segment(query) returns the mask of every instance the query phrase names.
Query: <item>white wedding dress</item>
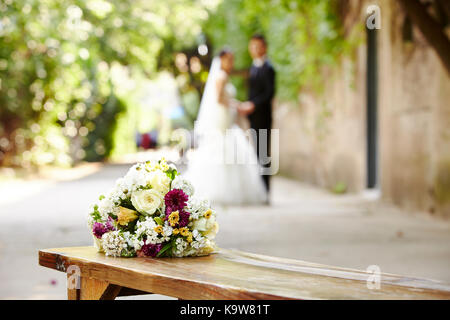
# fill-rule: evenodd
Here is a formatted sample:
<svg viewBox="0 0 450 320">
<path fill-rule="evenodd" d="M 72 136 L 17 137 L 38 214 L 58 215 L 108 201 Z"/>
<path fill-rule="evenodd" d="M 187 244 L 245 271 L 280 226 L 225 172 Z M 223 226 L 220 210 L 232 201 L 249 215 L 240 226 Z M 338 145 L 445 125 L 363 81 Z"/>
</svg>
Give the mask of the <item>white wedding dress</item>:
<svg viewBox="0 0 450 320">
<path fill-rule="evenodd" d="M 237 125 L 238 114 L 230 104 L 224 105 L 219 103 L 216 88 L 216 82 L 219 77 L 224 78 L 227 82 L 225 89 L 223 101 L 230 101 L 235 94 L 235 88 L 228 81 L 228 75 L 220 67 L 220 58 L 214 58 L 201 103 L 198 117 L 194 128 L 196 140 L 198 147 L 190 153 L 188 167 L 185 175 L 192 183 L 195 189 L 195 193 L 208 199 L 214 204 L 225 205 L 251 205 L 265 203 L 268 195 L 261 175 L 255 149 L 251 143 L 244 130 Z"/>
</svg>

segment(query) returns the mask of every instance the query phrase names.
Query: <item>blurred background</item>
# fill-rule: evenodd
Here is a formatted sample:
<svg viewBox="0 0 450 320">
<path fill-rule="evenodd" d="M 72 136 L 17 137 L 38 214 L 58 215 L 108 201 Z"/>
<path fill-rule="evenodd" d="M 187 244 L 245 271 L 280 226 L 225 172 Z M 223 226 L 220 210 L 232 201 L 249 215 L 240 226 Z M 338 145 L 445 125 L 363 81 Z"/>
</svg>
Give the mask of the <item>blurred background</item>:
<svg viewBox="0 0 450 320">
<path fill-rule="evenodd" d="M 272 201 L 269 207 L 225 207 L 221 209 L 218 245 L 225 247 L 346 267 L 363 269 L 375 264 L 383 271 L 450 281 L 450 26 L 450 2 L 443 0 L 245 0 L 83 0 L 0 0 L 0 283 L 0 299 L 65 299 L 65 276 L 37 266 L 37 249 L 91 244 L 85 218 L 90 204 L 135 162 L 163 156 L 174 162 L 180 162 L 180 152 L 176 149 L 178 128 L 192 130 L 213 56 L 225 45 L 234 51 L 236 69 L 247 69 L 252 63 L 247 50 L 248 41 L 255 32 L 264 34 L 268 43 L 268 56 L 277 72 L 273 127 L 280 129 L 279 174 L 273 178 Z M 247 84 L 241 77 L 233 77 L 239 100 L 246 100 Z M 231 227 L 235 219 L 243 220 L 243 232 L 234 235 Z M 371 17 L 380 23 L 373 29 Z"/>
</svg>

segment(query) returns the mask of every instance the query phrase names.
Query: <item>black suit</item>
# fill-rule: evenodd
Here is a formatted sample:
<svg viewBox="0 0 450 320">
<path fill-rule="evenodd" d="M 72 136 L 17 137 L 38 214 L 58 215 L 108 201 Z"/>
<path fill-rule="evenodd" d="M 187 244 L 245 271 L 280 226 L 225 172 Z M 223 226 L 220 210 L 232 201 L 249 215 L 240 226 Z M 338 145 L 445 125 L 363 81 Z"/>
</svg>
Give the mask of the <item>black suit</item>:
<svg viewBox="0 0 450 320">
<path fill-rule="evenodd" d="M 258 67 L 254 65 L 250 68 L 249 83 L 249 101 L 253 102 L 255 106 L 254 112 L 249 115 L 248 118 L 250 122 L 251 128 L 256 130 L 258 142 L 257 144 L 258 154 L 258 160 L 259 158 L 259 129 L 267 129 L 267 136 L 268 142 L 267 155 L 270 156 L 270 131 L 272 124 L 272 102 L 275 92 L 275 70 L 267 59 L 262 66 Z M 262 175 L 268 191 L 269 189 L 269 175 Z M 266 167 L 270 167 L 270 163 L 268 164 L 261 164 Z"/>
</svg>

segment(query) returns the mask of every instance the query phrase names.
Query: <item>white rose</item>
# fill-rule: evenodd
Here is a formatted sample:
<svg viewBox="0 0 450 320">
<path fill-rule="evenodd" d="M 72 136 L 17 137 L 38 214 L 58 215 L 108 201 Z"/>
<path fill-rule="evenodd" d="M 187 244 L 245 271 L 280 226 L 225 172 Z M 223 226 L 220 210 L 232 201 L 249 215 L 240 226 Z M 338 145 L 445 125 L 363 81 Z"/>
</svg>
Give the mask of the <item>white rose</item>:
<svg viewBox="0 0 450 320">
<path fill-rule="evenodd" d="M 210 240 L 212 240 L 214 239 L 216 235 L 219 230 L 219 226 L 217 222 L 216 221 L 212 227 L 212 228 L 207 229 L 207 230 L 204 234 L 204 236 Z"/>
<path fill-rule="evenodd" d="M 137 210 L 139 212 L 143 214 L 147 214 L 151 215 L 162 205 L 163 201 L 163 197 L 161 193 L 154 189 L 145 189 L 143 190 L 134 191 L 131 197 L 131 201 L 133 205 Z"/>
<path fill-rule="evenodd" d="M 148 181 L 152 188 L 156 190 L 162 194 L 166 194 L 170 190 L 170 186 L 171 180 L 164 172 L 158 171 L 154 171 L 156 172 L 151 172 Z"/>
<path fill-rule="evenodd" d="M 200 231 L 205 231 L 207 230 L 206 225 L 207 223 L 207 219 L 205 218 L 201 218 L 199 219 L 194 221 L 193 228 Z"/>
<path fill-rule="evenodd" d="M 210 229 L 214 228 L 216 222 L 215 215 L 212 215 L 209 219 L 205 219 L 207 220 L 206 225 L 206 230 L 210 230 Z"/>
<path fill-rule="evenodd" d="M 211 229 L 215 228 L 216 223 L 216 219 L 215 215 L 213 215 L 208 219 L 204 217 L 194 221 L 193 227 L 198 230 L 201 231 L 205 231 L 209 232 Z"/>
</svg>

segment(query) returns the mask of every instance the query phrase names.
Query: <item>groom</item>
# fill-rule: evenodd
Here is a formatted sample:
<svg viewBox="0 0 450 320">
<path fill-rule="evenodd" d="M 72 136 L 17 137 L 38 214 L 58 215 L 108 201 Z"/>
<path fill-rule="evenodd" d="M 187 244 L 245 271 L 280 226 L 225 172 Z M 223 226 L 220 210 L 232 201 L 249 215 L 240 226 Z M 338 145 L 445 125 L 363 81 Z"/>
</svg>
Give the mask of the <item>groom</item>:
<svg viewBox="0 0 450 320">
<path fill-rule="evenodd" d="M 267 45 L 264 35 L 254 34 L 250 40 L 248 47 L 249 53 L 253 60 L 249 73 L 249 84 L 248 101 L 244 103 L 242 112 L 248 116 L 251 128 L 255 130 L 257 135 L 257 141 L 255 141 L 257 148 L 257 155 L 260 163 L 263 167 L 270 168 L 270 162 L 267 161 L 270 156 L 270 133 L 272 122 L 272 101 L 275 91 L 275 71 L 271 64 L 266 57 Z M 269 174 L 266 174 L 262 176 L 268 192 L 270 188 Z M 264 145 L 267 140 L 267 148 L 261 147 L 260 139 Z M 266 130 L 266 136 L 262 131 Z"/>
</svg>

